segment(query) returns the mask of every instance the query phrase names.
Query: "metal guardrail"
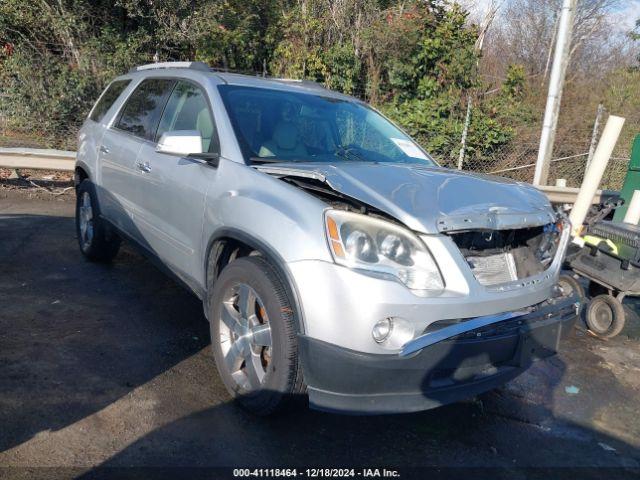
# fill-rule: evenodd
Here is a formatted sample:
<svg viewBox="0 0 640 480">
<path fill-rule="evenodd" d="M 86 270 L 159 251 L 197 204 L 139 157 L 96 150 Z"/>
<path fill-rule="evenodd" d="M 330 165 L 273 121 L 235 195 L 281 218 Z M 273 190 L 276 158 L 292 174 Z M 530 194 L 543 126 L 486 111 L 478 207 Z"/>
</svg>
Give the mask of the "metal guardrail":
<svg viewBox="0 0 640 480">
<path fill-rule="evenodd" d="M 15 168 L 73 171 L 76 154 L 76 152 L 47 149 L 17 148 L 0 148 L 0 167 L 16 169 Z M 546 194 L 552 203 L 570 204 L 574 203 L 579 189 L 574 187 L 541 186 L 537 187 Z M 602 202 L 609 198 L 616 197 L 620 194 L 616 191 L 604 190 L 597 190 L 592 203 L 597 204 Z"/>
<path fill-rule="evenodd" d="M 537 188 L 547 195 L 551 203 L 558 204 L 573 204 L 575 201 L 580 188 L 574 187 L 542 186 L 537 186 Z M 619 197 L 619 192 L 611 190 L 597 190 L 592 200 L 592 204 L 597 204 L 602 203 L 608 199 Z"/>
<path fill-rule="evenodd" d="M 76 152 L 48 149 L 16 148 L 0 148 L 0 167 L 15 169 L 21 168 L 28 169 L 58 170 L 63 171 L 73 171 L 76 156 Z"/>
</svg>

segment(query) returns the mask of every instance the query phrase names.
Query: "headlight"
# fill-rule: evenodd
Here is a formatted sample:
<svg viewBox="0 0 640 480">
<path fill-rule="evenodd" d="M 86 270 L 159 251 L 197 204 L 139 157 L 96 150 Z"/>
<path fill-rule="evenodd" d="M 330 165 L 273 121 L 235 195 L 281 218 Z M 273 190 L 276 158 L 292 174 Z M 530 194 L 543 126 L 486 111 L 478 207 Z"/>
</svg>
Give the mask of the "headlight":
<svg viewBox="0 0 640 480">
<path fill-rule="evenodd" d="M 338 210 L 331 210 L 326 213 L 325 222 L 329 245 L 335 262 L 353 268 L 362 269 L 392 275 L 412 290 L 427 291 L 438 291 L 444 289 L 444 282 L 434 259 L 424 244 L 410 231 L 389 222 L 364 215 Z"/>
</svg>

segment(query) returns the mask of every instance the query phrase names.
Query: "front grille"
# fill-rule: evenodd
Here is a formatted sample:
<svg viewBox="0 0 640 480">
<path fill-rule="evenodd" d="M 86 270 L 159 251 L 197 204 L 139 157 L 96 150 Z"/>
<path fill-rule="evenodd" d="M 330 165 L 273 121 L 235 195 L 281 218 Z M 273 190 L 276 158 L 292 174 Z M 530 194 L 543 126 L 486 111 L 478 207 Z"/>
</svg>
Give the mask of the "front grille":
<svg viewBox="0 0 640 480">
<path fill-rule="evenodd" d="M 517 270 L 512 252 L 505 252 L 492 255 L 482 256 L 467 256 L 466 259 L 477 280 L 484 285 L 492 285 L 510 282 L 517 279 Z"/>
<path fill-rule="evenodd" d="M 486 286 L 492 286 L 526 278 L 544 272 L 550 265 L 557 249 L 560 233 L 555 224 L 549 224 L 543 226 L 519 229 L 503 230 L 474 230 L 449 234 L 462 253 L 479 283 Z"/>
</svg>

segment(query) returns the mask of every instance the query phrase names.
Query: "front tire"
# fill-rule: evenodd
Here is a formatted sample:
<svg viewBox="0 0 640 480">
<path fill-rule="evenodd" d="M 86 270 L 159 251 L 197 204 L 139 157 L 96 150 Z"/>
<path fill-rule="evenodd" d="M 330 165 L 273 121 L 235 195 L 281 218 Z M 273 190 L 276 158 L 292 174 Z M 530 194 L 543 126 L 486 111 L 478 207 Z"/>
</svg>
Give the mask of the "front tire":
<svg viewBox="0 0 640 480">
<path fill-rule="evenodd" d="M 94 184 L 90 180 L 86 179 L 79 184 L 76 193 L 76 232 L 80 249 L 84 256 L 91 261 L 108 263 L 117 255 L 121 242 L 121 240 L 100 217 L 100 211 Z"/>
<path fill-rule="evenodd" d="M 245 408 L 258 415 L 267 415 L 275 412 L 304 392 L 301 369 L 299 364 L 296 331 L 292 304 L 276 271 L 263 257 L 251 256 L 238 259 L 227 265 L 216 280 L 208 302 L 212 348 L 217 368 L 227 390 Z"/>
</svg>

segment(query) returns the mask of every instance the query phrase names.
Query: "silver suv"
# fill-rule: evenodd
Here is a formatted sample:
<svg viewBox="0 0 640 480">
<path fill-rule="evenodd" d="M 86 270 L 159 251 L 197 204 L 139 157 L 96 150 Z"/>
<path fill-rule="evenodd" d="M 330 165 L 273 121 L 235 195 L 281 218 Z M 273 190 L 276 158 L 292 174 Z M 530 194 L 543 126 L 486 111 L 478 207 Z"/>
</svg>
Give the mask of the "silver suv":
<svg viewBox="0 0 640 480">
<path fill-rule="evenodd" d="M 300 394 L 307 394 L 312 407 L 338 412 L 379 413 L 424 410 L 483 392 L 516 377 L 536 359 L 552 355 L 576 318 L 580 303 L 556 285 L 569 234 L 566 221 L 554 212 L 545 196 L 528 184 L 441 168 L 412 138 L 363 102 L 304 81 L 270 79 L 215 72 L 202 63 L 181 62 L 141 66 L 114 80 L 100 97 L 81 130 L 75 174 L 77 187 L 77 233 L 82 253 L 91 261 L 112 261 L 123 238 L 154 259 L 203 301 L 217 369 L 231 395 L 256 413 L 269 414 Z"/>
</svg>

